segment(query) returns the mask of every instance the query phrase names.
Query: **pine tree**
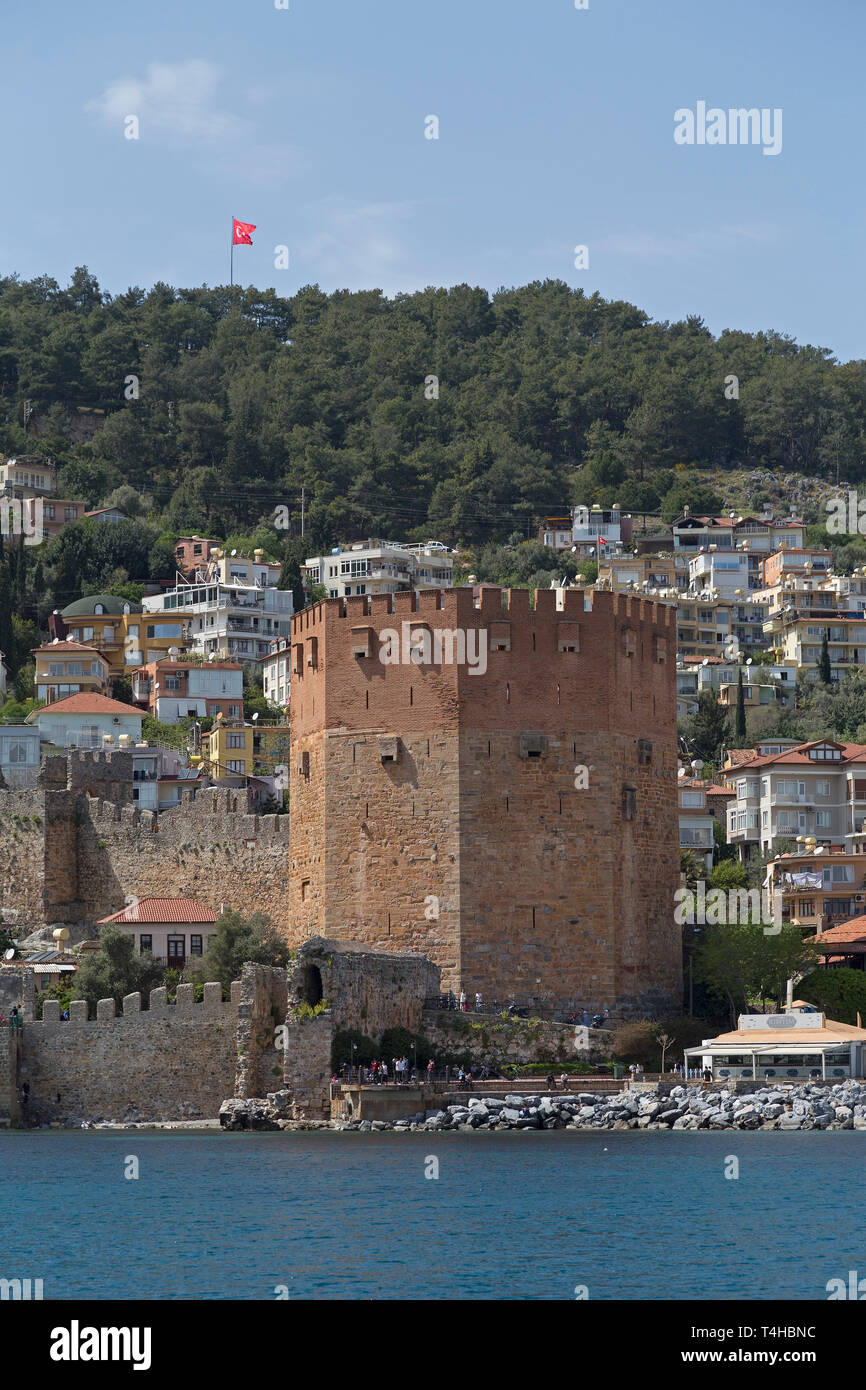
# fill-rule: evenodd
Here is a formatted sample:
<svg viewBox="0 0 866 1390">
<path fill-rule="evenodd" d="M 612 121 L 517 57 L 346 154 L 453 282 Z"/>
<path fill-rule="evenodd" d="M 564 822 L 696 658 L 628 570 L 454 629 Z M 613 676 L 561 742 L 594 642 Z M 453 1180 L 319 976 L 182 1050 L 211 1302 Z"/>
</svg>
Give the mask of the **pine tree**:
<svg viewBox="0 0 866 1390">
<path fill-rule="evenodd" d="M 832 682 L 832 673 L 829 655 L 827 633 L 825 629 L 823 638 L 820 658 L 818 664 L 818 678 L 825 685 L 830 685 Z"/>
<path fill-rule="evenodd" d="M 12 662 L 13 639 L 12 618 L 12 604 L 8 572 L 5 559 L 0 558 L 0 651 L 4 655 L 7 666 L 11 668 Z"/>
<path fill-rule="evenodd" d="M 738 742 L 746 740 L 747 736 L 747 726 L 742 668 L 740 669 L 738 675 L 737 699 L 735 725 L 735 736 Z"/>
</svg>

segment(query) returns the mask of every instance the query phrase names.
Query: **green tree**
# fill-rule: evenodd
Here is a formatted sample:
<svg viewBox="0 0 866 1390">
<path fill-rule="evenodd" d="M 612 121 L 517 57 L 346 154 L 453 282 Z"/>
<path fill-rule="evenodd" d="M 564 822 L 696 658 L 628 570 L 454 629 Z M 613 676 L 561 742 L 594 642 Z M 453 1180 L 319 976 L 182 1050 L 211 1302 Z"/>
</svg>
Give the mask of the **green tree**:
<svg viewBox="0 0 866 1390">
<path fill-rule="evenodd" d="M 852 1025 L 857 1025 L 859 1015 L 866 1018 L 866 972 L 845 967 L 829 969 L 818 969 L 807 975 L 797 983 L 796 990 L 798 997 L 813 1004 L 834 1021 Z"/>
<path fill-rule="evenodd" d="M 742 667 L 738 674 L 737 699 L 734 735 L 740 744 L 744 743 L 747 737 L 747 726 Z"/>
<path fill-rule="evenodd" d="M 267 916 L 257 912 L 247 916 L 235 910 L 227 910 L 217 919 L 215 932 L 202 959 L 201 977 L 205 981 L 219 980 L 227 994 L 233 981 L 240 978 L 243 965 L 249 961 L 260 964 L 286 966 L 290 958 L 287 943 L 275 930 Z"/>
<path fill-rule="evenodd" d="M 109 925 L 101 929 L 99 939 L 99 951 L 84 955 L 74 979 L 74 994 L 76 998 L 87 1000 L 90 1012 L 94 1010 L 98 1000 L 111 997 L 119 1007 L 125 995 L 138 991 L 146 994 L 163 983 L 163 967 L 150 952 L 137 953 L 133 936 L 125 933 L 118 927 Z"/>
<path fill-rule="evenodd" d="M 822 640 L 821 652 L 818 663 L 818 678 L 825 686 L 829 686 L 832 681 L 832 672 L 829 654 L 827 633 L 825 629 Z"/>
<path fill-rule="evenodd" d="M 816 960 L 812 945 L 804 941 L 798 928 L 786 924 L 775 934 L 758 924 L 737 922 L 703 927 L 695 955 L 695 978 L 728 1004 L 732 1027 L 739 1012 L 747 1012 L 753 1004 L 771 997 L 778 1001 L 784 998 L 787 980 L 807 972 Z"/>
<path fill-rule="evenodd" d="M 709 689 L 700 693 L 697 711 L 686 721 L 692 745 L 699 758 L 705 762 L 715 763 L 719 761 L 721 751 L 729 738 L 730 728 L 727 714 L 724 707 L 720 705 L 714 692 Z"/>
</svg>

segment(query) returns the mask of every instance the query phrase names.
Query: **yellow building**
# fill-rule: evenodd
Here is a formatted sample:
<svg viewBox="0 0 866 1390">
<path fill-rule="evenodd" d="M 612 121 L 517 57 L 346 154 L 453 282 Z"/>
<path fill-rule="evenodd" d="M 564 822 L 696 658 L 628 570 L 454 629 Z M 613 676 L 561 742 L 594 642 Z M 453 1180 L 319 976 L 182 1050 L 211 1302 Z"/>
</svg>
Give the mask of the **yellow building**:
<svg viewBox="0 0 866 1390">
<path fill-rule="evenodd" d="M 34 649 L 36 671 L 34 681 L 36 698 L 47 703 L 52 703 L 77 693 L 94 692 L 105 695 L 109 693 L 109 663 L 96 648 L 73 641 L 58 640 Z"/>
<path fill-rule="evenodd" d="M 286 724 L 270 725 L 256 722 L 242 723 L 219 720 L 210 732 L 204 735 L 202 741 L 202 759 L 211 778 L 272 776 L 276 766 L 289 763 L 290 747 L 290 726 Z"/>
<path fill-rule="evenodd" d="M 764 624 L 765 637 L 780 663 L 794 664 L 813 682 L 817 677 L 824 636 L 827 640 L 832 679 L 839 680 L 852 668 L 866 664 L 866 617 L 854 618 L 841 617 L 836 614 L 824 614 L 817 610 L 806 612 L 795 610 L 773 614 Z"/>
<path fill-rule="evenodd" d="M 640 555 L 631 554 L 607 556 L 603 554 L 599 565 L 597 586 L 618 591 L 643 588 L 682 590 L 688 586 L 689 576 L 687 559 L 682 555 L 675 556 L 672 552 Z"/>
<path fill-rule="evenodd" d="M 142 605 L 113 595 L 97 594 L 75 601 L 60 612 L 63 628 L 57 635 L 65 635 L 69 640 L 96 648 L 109 664 L 111 678 L 116 677 L 148 663 L 166 657 L 172 648 L 182 649 L 184 639 L 184 619 L 175 613 L 145 613 Z"/>
</svg>

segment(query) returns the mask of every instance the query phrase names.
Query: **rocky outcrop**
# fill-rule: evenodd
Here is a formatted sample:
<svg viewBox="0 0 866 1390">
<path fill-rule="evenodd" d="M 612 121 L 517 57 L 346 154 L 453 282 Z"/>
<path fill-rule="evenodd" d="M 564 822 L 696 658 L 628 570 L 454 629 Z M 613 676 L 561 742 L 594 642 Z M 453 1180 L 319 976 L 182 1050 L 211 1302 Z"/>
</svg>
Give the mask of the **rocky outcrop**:
<svg viewBox="0 0 866 1390">
<path fill-rule="evenodd" d="M 866 1129 L 866 1083 L 851 1080 L 832 1085 L 806 1085 L 763 1089 L 740 1095 L 723 1090 L 704 1090 L 700 1087 L 677 1086 L 668 1091 L 626 1091 L 607 1097 L 587 1093 L 528 1096 L 507 1094 L 500 1098 L 471 1097 L 467 1104 L 453 1104 L 444 1109 L 430 1110 L 397 1122 L 371 1121 L 338 1122 L 335 1127 L 342 1130 L 449 1131 L 528 1129 L 778 1130 L 787 1131 Z"/>
</svg>

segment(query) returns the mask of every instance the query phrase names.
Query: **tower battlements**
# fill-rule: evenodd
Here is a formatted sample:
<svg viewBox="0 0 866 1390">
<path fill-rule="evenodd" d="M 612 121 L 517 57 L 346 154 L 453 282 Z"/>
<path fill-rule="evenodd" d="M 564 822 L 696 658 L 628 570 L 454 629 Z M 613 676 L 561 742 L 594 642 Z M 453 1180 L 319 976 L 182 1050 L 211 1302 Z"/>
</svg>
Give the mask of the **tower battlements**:
<svg viewBox="0 0 866 1390">
<path fill-rule="evenodd" d="M 545 728 L 561 723 L 563 705 L 590 728 L 609 727 L 611 720 L 670 724 L 675 701 L 675 608 L 642 597 L 590 590 L 538 590 L 531 599 L 529 591 L 484 589 L 478 598 L 465 588 L 331 599 L 294 616 L 292 642 L 292 729 L 294 742 L 326 728 L 455 728 L 458 716 L 463 727 L 531 727 L 540 720 Z"/>
</svg>

